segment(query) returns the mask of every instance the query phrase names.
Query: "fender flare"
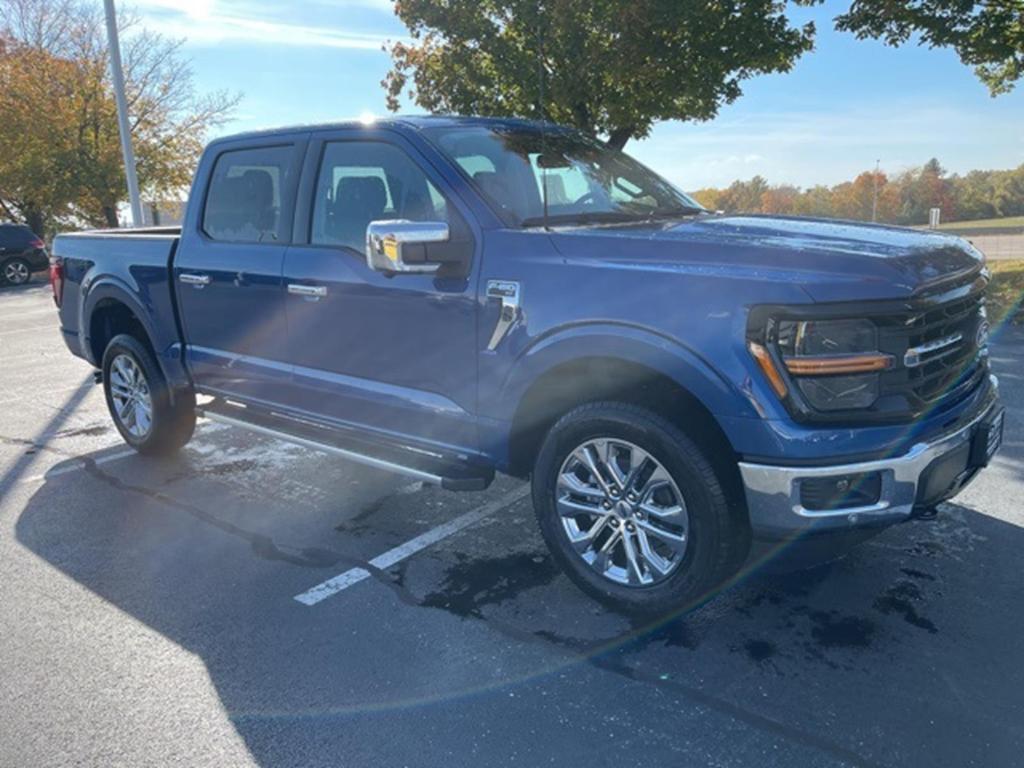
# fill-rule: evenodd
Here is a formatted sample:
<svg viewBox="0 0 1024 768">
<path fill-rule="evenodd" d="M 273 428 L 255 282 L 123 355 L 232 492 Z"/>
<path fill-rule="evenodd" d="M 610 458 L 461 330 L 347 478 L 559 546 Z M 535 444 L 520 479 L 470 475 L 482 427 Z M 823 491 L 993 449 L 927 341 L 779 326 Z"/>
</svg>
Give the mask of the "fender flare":
<svg viewBox="0 0 1024 768">
<path fill-rule="evenodd" d="M 101 367 L 102 360 L 93 360 L 91 338 L 91 323 L 98 305 L 104 301 L 114 301 L 125 306 L 139 322 L 148 338 L 158 365 L 172 390 L 192 386 L 180 359 L 168 353 L 175 348 L 176 336 L 170 342 L 159 333 L 153 323 L 151 313 L 137 296 L 138 290 L 121 277 L 107 274 L 84 282 L 84 296 L 80 304 L 79 316 L 80 340 L 83 354 L 95 367 Z"/>
<path fill-rule="evenodd" d="M 79 326 L 81 334 L 82 351 L 91 362 L 98 367 L 101 361 L 93 358 L 91 347 L 92 320 L 98 305 L 104 301 L 112 301 L 125 305 L 143 327 L 153 347 L 157 348 L 156 338 L 151 321 L 144 307 L 134 294 L 131 286 L 118 277 L 106 275 L 88 283 L 84 298 L 80 303 Z"/>
<path fill-rule="evenodd" d="M 644 366 L 669 378 L 692 395 L 713 415 L 757 416 L 747 398 L 743 396 L 738 385 L 725 377 L 695 350 L 672 338 L 643 327 L 620 323 L 599 322 L 565 327 L 539 338 L 517 356 L 491 409 L 498 419 L 511 421 L 530 386 L 557 366 L 585 358 L 609 358 Z"/>
</svg>

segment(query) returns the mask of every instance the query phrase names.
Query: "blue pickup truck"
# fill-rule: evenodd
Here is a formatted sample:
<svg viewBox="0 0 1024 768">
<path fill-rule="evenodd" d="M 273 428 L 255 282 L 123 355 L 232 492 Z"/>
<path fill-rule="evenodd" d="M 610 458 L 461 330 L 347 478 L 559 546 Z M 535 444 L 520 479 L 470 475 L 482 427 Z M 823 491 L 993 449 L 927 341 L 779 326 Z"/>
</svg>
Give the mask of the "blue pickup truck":
<svg viewBox="0 0 1024 768">
<path fill-rule="evenodd" d="M 624 610 L 655 611 L 694 604 L 734 577 L 756 544 L 848 542 L 931 511 L 970 481 L 1000 446 L 1003 419 L 987 358 L 986 269 L 982 255 L 961 238 L 906 229 L 815 219 L 714 214 L 636 161 L 570 129 L 518 120 L 418 117 L 278 130 L 215 140 L 201 157 L 182 228 L 80 233 L 57 237 L 51 274 L 66 344 L 98 369 L 114 423 L 127 443 L 147 455 L 176 451 L 190 439 L 198 414 L 455 489 L 483 489 L 498 472 L 531 479 L 540 530 L 557 561 L 585 592 Z"/>
</svg>

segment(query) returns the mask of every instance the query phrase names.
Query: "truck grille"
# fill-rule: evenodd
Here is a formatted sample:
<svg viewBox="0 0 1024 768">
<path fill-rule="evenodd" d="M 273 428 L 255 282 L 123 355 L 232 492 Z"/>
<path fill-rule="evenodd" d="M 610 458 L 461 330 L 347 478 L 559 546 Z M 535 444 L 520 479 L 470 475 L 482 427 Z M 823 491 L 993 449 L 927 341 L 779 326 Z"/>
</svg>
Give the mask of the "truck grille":
<svg viewBox="0 0 1024 768">
<path fill-rule="evenodd" d="M 898 360 L 896 367 L 882 376 L 880 397 L 876 406 L 891 412 L 901 410 L 915 414 L 953 404 L 968 394 L 985 379 L 988 370 L 986 345 L 988 324 L 984 309 L 984 280 L 924 299 L 923 306 L 910 308 L 910 314 L 900 318 L 880 318 L 880 346 Z"/>
</svg>

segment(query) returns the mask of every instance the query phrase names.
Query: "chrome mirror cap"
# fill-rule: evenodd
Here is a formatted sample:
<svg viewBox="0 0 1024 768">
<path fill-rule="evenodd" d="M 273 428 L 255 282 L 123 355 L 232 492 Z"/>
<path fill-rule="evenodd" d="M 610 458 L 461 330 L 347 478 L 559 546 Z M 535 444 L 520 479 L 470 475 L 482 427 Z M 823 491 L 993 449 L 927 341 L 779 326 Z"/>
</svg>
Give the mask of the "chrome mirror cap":
<svg viewBox="0 0 1024 768">
<path fill-rule="evenodd" d="M 406 220 L 374 220 L 368 225 L 366 236 L 366 254 L 368 266 L 373 270 L 390 273 L 433 273 L 439 269 L 440 263 L 427 263 L 425 245 L 432 243 L 447 242 L 450 238 L 449 226 L 446 222 L 434 221 L 415 222 Z"/>
</svg>

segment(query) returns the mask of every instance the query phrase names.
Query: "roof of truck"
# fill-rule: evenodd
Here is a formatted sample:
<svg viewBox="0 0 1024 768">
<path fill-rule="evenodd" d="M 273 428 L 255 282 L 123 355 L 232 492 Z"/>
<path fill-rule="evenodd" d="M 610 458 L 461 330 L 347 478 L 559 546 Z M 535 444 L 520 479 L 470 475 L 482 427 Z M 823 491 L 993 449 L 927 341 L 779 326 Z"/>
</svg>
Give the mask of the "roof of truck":
<svg viewBox="0 0 1024 768">
<path fill-rule="evenodd" d="M 479 125 L 503 128 L 538 129 L 542 126 L 550 130 L 567 130 L 563 125 L 519 118 L 446 115 L 400 115 L 398 116 L 375 117 L 371 119 L 355 118 L 317 124 L 286 126 L 245 132 L 218 137 L 213 143 L 243 138 L 328 130 L 377 127 L 419 130 L 425 128 L 436 128 Z"/>
</svg>

